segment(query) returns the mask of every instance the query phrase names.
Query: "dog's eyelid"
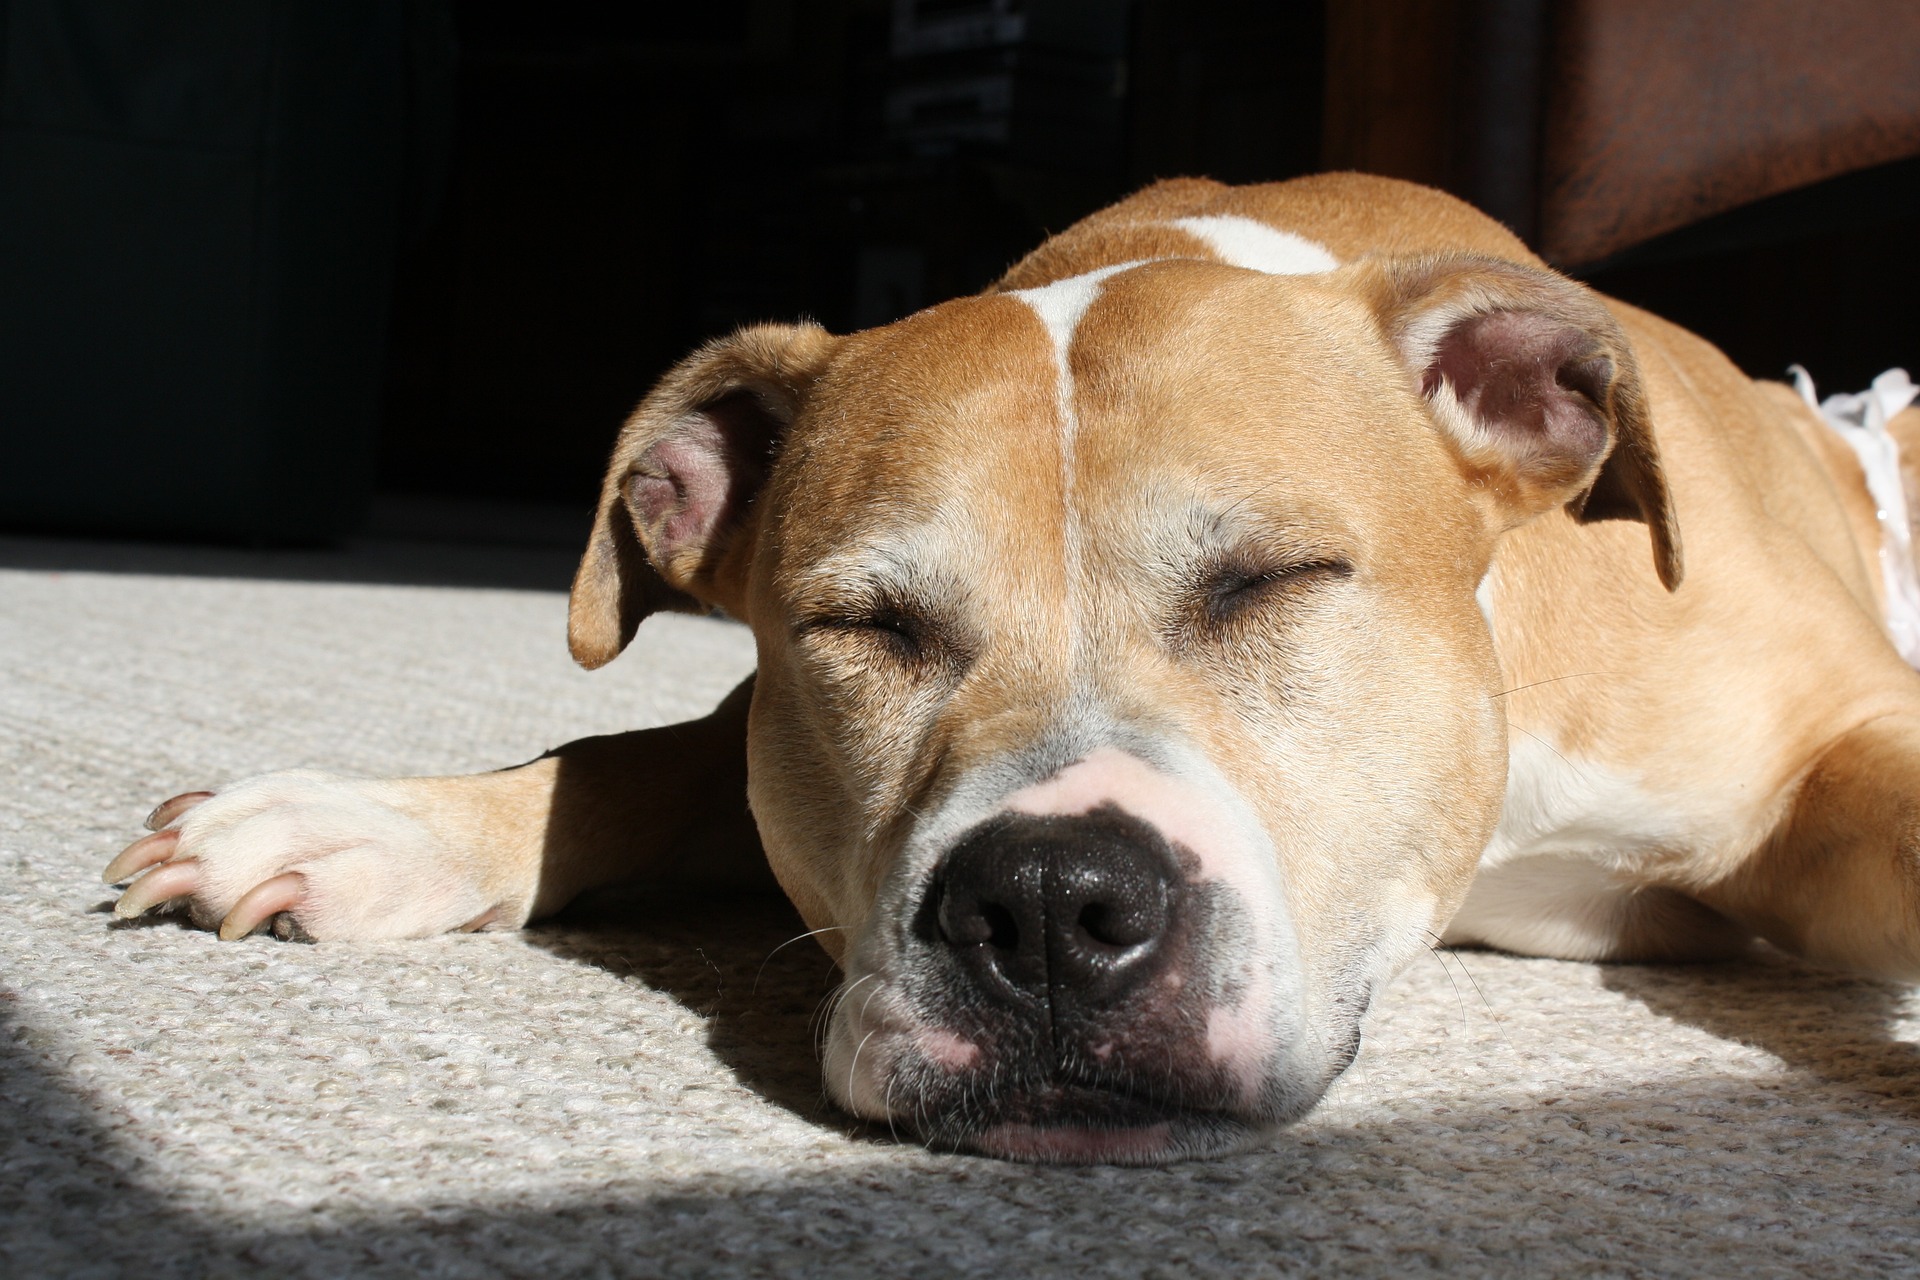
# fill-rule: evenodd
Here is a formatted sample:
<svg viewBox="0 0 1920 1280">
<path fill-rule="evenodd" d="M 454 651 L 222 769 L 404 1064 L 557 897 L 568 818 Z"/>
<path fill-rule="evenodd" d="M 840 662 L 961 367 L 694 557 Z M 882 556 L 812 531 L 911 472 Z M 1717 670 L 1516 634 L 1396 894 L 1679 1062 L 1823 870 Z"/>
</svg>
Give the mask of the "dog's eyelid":
<svg viewBox="0 0 1920 1280">
<path fill-rule="evenodd" d="M 1290 554 L 1228 557 L 1213 563 L 1203 572 L 1202 581 L 1211 590 L 1246 590 L 1273 583 L 1316 577 L 1350 577 L 1355 571 L 1353 561 L 1336 553 L 1300 552 Z"/>
<path fill-rule="evenodd" d="M 1214 563 L 1202 574 L 1196 591 L 1209 622 L 1225 623 L 1272 592 L 1324 582 L 1348 579 L 1356 573 L 1352 560 L 1338 554 L 1298 553 L 1284 556 L 1232 557 Z"/>
<path fill-rule="evenodd" d="M 859 627 L 920 618 L 930 612 L 905 599 L 896 592 L 878 584 L 847 587 L 817 594 L 812 598 L 795 604 L 793 611 L 798 629 Z"/>
<path fill-rule="evenodd" d="M 865 632 L 880 633 L 917 652 L 941 647 L 943 630 L 933 612 L 883 595 L 820 603 L 799 611 L 795 624 L 797 634 Z"/>
<path fill-rule="evenodd" d="M 886 630 L 908 635 L 916 633 L 924 628 L 921 620 L 910 614 L 892 609 L 854 609 L 850 610 L 831 610 L 804 616 L 799 621 L 798 630 L 806 631 Z"/>
</svg>

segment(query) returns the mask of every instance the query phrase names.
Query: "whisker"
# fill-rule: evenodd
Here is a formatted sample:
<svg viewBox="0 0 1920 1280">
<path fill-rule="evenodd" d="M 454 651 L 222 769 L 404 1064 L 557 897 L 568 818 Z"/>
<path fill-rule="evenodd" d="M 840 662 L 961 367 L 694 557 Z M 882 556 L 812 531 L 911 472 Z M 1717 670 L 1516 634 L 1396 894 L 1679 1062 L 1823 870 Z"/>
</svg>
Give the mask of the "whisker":
<svg viewBox="0 0 1920 1280">
<path fill-rule="evenodd" d="M 870 993 L 864 1002 L 857 1020 L 862 1022 L 866 1021 L 867 1011 L 873 999 L 885 989 L 883 984 L 875 987 L 874 991 Z M 868 975 L 872 977 L 877 975 Z"/>
<path fill-rule="evenodd" d="M 1466 977 L 1489 1016 L 1499 1034 L 1503 1045 L 1510 1051 L 1514 1051 L 1514 1046 L 1506 1033 L 1504 1022 L 1491 1004 L 1466 963 L 1463 955 L 1458 951 L 1451 948 L 1445 948 L 1445 953 L 1459 965 L 1461 974 Z"/>
<path fill-rule="evenodd" d="M 1500 691 L 1492 696 L 1500 697 L 1548 684 L 1574 679 L 1604 676 L 1614 676 L 1620 673 L 1607 671 L 1594 671 L 1590 672 L 1574 673 L 1539 680 Z"/>
<path fill-rule="evenodd" d="M 757 994 L 758 983 L 771 959 L 785 948 L 797 942 L 831 931 L 843 930 L 845 926 L 827 926 L 822 928 L 811 930 L 784 941 L 769 952 L 758 969 L 749 995 Z"/>
<path fill-rule="evenodd" d="M 1582 773 L 1581 769 L 1556 748 L 1553 743 L 1543 736 L 1509 721 L 1509 728 L 1519 732 L 1538 742 L 1563 762 L 1568 768 L 1576 773 Z"/>
<path fill-rule="evenodd" d="M 877 1032 L 878 1028 L 869 1031 L 857 1047 L 850 1063 L 848 1081 L 847 1097 L 850 1108 L 855 1099 L 854 1090 L 854 1081 L 857 1074 L 858 1059 L 866 1044 Z"/>
<path fill-rule="evenodd" d="M 1464 995 L 1445 961 L 1445 956 L 1437 944 L 1429 944 L 1426 948 L 1428 952 L 1440 965 L 1455 993 L 1463 1030 L 1468 1027 L 1469 1019 L 1464 1000 Z M 1428 934 L 1432 936 L 1430 929 Z"/>
<path fill-rule="evenodd" d="M 816 1010 L 816 1023 L 810 1026 L 810 1037 L 814 1042 L 816 1058 L 824 1058 L 825 1042 L 831 1032 L 831 1023 L 841 1005 L 859 986 L 878 977 L 877 973 L 866 976 L 850 984 L 842 983 L 822 1001 L 821 1007 Z"/>
</svg>

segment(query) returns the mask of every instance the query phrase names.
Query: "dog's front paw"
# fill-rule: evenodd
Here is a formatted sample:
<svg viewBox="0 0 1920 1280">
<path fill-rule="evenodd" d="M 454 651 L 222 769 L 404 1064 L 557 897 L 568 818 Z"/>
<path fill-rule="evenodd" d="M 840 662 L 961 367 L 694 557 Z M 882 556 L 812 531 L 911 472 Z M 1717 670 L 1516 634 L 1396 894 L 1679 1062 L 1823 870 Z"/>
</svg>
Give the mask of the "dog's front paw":
<svg viewBox="0 0 1920 1280">
<path fill-rule="evenodd" d="M 359 780 L 303 770 L 256 776 L 219 791 L 186 793 L 162 803 L 146 820 L 152 833 L 128 847 L 104 871 L 110 885 L 132 880 L 113 908 L 118 916 L 132 918 L 163 904 L 184 904 L 194 922 L 232 940 L 270 926 L 278 936 L 303 940 L 401 938 L 520 922 L 492 889 L 468 850 L 451 848 L 430 820 L 431 805 L 422 805 L 418 781 Z"/>
</svg>

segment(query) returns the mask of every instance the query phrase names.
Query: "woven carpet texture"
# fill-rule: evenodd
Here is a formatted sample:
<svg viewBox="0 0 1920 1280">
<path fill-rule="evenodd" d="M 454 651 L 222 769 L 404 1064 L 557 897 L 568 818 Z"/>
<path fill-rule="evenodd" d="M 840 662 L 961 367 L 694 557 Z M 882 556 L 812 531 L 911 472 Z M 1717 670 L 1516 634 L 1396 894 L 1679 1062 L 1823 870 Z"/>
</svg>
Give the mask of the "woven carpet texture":
<svg viewBox="0 0 1920 1280">
<path fill-rule="evenodd" d="M 474 770 L 514 763 L 571 738 L 702 715 L 752 666 L 751 637 L 728 621 L 657 617 L 615 665 L 591 675 L 572 667 L 563 646 L 565 564 L 539 554 L 391 546 L 281 555 L 0 539 L 0 1025 L 0 1270 L 8 1276 L 1399 1276 L 1791 1277 L 1920 1274 L 1920 1007 L 1905 988 L 1809 969 L 1773 955 L 1699 967 L 1592 966 L 1469 952 L 1425 956 L 1380 1001 L 1360 1060 L 1315 1113 L 1249 1155 L 1159 1169 L 1027 1167 L 928 1151 L 841 1115 L 823 1101 L 811 1025 L 834 974 L 785 904 L 616 894 L 525 932 L 373 945 L 218 941 L 169 919 L 116 923 L 98 874 L 155 802 L 175 792 L 285 766 L 374 775 Z"/>
</svg>

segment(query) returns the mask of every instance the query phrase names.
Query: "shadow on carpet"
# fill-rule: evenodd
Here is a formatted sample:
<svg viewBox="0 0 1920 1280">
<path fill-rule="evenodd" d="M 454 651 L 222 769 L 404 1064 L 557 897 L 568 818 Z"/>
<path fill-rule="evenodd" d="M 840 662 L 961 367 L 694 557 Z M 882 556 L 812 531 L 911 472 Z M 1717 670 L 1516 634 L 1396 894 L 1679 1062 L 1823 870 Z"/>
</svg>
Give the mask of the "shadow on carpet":
<svg viewBox="0 0 1920 1280">
<path fill-rule="evenodd" d="M 7 1176 L 90 1189 L 64 1197 L 46 1220 L 12 1224 L 13 1243 L 31 1236 L 39 1270 L 64 1275 L 500 1276 L 1413 1274 L 1784 1275 L 1803 1269 L 1829 1232 L 1843 1233 L 1847 1255 L 1823 1274 L 1888 1274 L 1907 1264 L 1913 1207 L 1848 1193 L 1845 1176 L 1802 1182 L 1781 1172 L 1807 1134 L 1745 1127 L 1802 1100 L 1710 1075 L 1628 1094 L 1604 1087 L 1411 1121 L 1377 1113 L 1312 1120 L 1251 1155 L 1160 1170 L 1036 1168 L 954 1156 L 888 1160 L 888 1136 L 860 1128 L 821 1098 L 814 1025 L 835 973 L 783 900 L 725 903 L 693 898 L 594 905 L 526 935 L 535 947 L 665 993 L 707 1020 L 709 1045 L 742 1084 L 798 1116 L 871 1145 L 877 1158 L 854 1168 L 772 1169 L 716 1187 L 634 1178 L 547 1205 L 428 1204 L 300 1229 L 261 1230 L 175 1210 L 81 1103 L 35 1065 L 35 1035 L 23 1025 L 0 1025 L 0 1086 L 15 1118 L 0 1145 Z M 1887 1121 L 1920 1114 L 1920 1058 L 1885 1033 L 1902 989 L 1761 961 L 1713 966 L 1603 969 L 1601 982 L 1660 1016 L 1761 1045 L 1802 1070 L 1807 1092 L 1824 1094 L 1817 1141 L 1826 1152 L 1886 1137 Z M 1709 1148 L 1688 1141 L 1683 1122 L 1707 1117 L 1724 1136 Z"/>
</svg>

